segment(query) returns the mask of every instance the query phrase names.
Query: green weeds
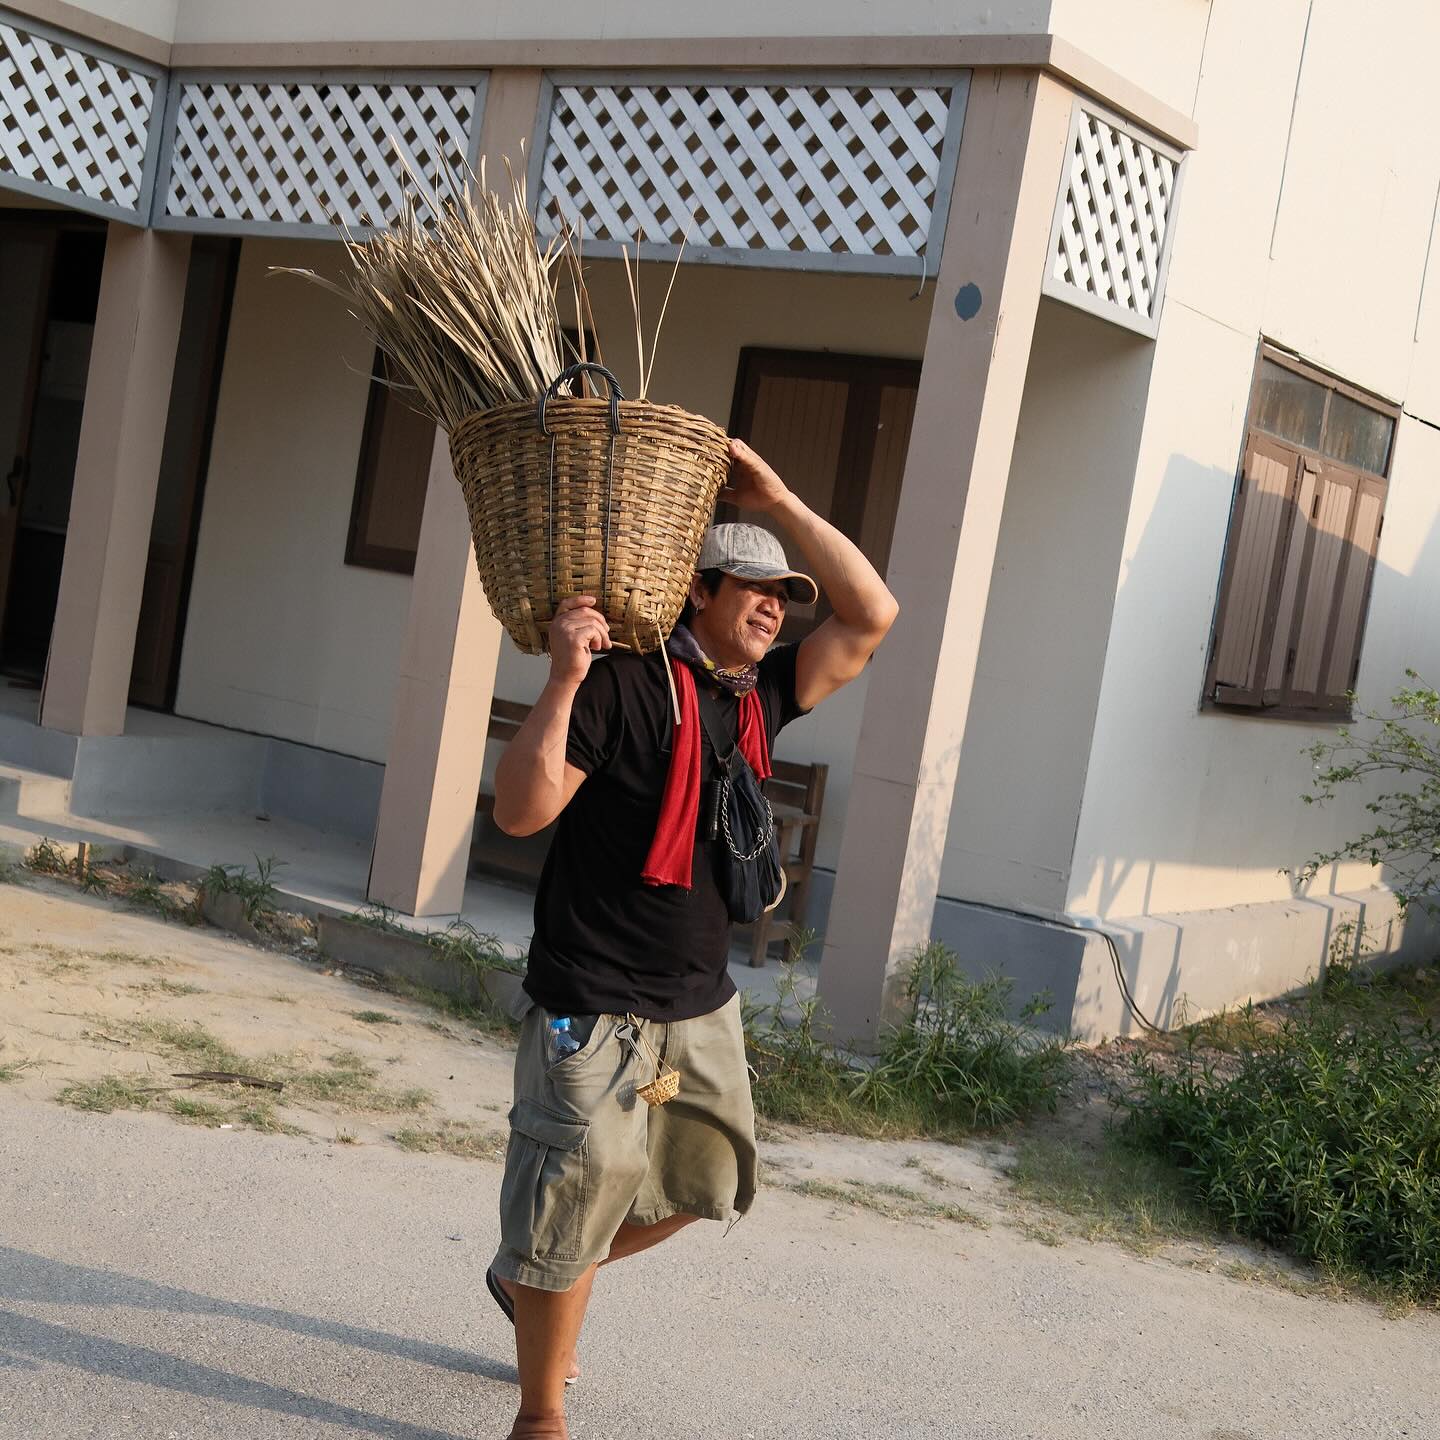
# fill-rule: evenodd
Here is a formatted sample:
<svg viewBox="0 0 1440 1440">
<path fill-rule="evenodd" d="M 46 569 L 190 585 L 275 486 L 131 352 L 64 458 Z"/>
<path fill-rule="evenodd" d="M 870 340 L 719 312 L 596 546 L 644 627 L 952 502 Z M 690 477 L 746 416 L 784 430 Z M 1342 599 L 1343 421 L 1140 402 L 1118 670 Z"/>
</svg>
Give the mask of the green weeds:
<svg viewBox="0 0 1440 1440">
<path fill-rule="evenodd" d="M 1211 1061 L 1192 1054 L 1176 1073 L 1143 1054 L 1134 1060 L 1133 1090 L 1120 1101 L 1127 1115 L 1121 1133 L 1133 1147 L 1177 1166 L 1187 1192 L 1220 1227 L 1289 1249 L 1332 1275 L 1377 1280 L 1405 1299 L 1440 1302 L 1440 1040 L 1432 1017 L 1437 991 L 1432 973 L 1386 981 L 1332 966 L 1324 988 L 1268 1033 L 1259 1033 L 1220 1076 Z"/>
<path fill-rule="evenodd" d="M 24 863 L 27 869 L 37 874 L 52 875 L 64 875 L 70 872 L 71 865 L 62 852 L 48 837 L 42 837 L 27 854 Z"/>
<path fill-rule="evenodd" d="M 275 869 L 282 864 L 273 856 L 262 858 L 256 854 L 254 874 L 244 865 L 214 864 L 207 870 L 201 882 L 202 891 L 214 894 L 226 893 L 236 895 L 240 900 L 245 918 L 253 925 L 257 925 L 262 918 L 276 909 L 277 892 L 271 878 Z"/>
<path fill-rule="evenodd" d="M 944 1139 L 994 1129 L 1056 1106 L 1066 1078 L 1066 1043 L 1008 1023 L 1009 981 L 996 978 L 976 983 L 962 976 L 954 953 L 934 943 L 916 955 L 907 984 L 906 1018 L 883 1038 L 880 1054 L 868 1066 L 849 1061 L 826 1040 L 816 1000 L 799 1000 L 795 965 L 788 966 L 776 1005 L 766 1010 L 746 1009 L 747 1046 L 756 1074 L 754 1093 L 758 1113 L 772 1121 L 876 1137 L 926 1135 Z"/>
</svg>

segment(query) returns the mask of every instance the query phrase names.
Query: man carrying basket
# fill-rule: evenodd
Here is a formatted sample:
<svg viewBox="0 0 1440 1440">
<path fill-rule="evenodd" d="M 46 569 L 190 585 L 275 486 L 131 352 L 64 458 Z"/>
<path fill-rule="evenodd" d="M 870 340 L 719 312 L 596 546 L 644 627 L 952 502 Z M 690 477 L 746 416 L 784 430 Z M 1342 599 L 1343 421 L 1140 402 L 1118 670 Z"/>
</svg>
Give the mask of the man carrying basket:
<svg viewBox="0 0 1440 1440">
<path fill-rule="evenodd" d="M 770 748 L 780 729 L 858 676 L 898 614 L 895 599 L 856 545 L 806 507 L 750 447 L 732 440 L 730 481 L 721 498 L 777 521 L 819 581 L 834 613 L 798 645 L 773 648 L 789 601 L 814 602 L 817 581 L 790 568 L 778 539 L 756 525 L 721 525 L 707 531 L 685 611 L 663 654 L 594 656 L 611 648 L 608 626 L 590 596 L 564 601 L 549 628 L 550 680 L 508 748 L 496 773 L 494 821 L 510 835 L 530 835 L 560 820 L 538 889 L 505 1174 L 501 1196 L 501 1244 L 486 1278 L 492 1295 L 515 1324 L 522 1403 L 510 1437 L 565 1437 L 564 1386 L 578 1377 L 576 1345 L 597 1268 L 650 1248 L 697 1218 L 725 1220 L 749 1210 L 755 1193 L 757 1145 L 737 992 L 726 971 L 738 873 L 753 859 L 748 838 L 733 834 L 726 796 L 768 776 Z"/>
</svg>

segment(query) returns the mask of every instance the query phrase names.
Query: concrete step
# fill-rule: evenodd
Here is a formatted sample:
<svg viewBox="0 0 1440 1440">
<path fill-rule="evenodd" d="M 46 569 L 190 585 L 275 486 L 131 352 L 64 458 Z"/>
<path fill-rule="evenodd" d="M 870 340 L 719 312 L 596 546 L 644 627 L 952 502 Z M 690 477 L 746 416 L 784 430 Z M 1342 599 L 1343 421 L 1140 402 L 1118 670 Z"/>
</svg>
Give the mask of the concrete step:
<svg viewBox="0 0 1440 1440">
<path fill-rule="evenodd" d="M 25 816 L 37 818 L 59 817 L 67 813 L 71 782 L 67 779 L 12 765 L 0 765 L 0 816 Z"/>
</svg>

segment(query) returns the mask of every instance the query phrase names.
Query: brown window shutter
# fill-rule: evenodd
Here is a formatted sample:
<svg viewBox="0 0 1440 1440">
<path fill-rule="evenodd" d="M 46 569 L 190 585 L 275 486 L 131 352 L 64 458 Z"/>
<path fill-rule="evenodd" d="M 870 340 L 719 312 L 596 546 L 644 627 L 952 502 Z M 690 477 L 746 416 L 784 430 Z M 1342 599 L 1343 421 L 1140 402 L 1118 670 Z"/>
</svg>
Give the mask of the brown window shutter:
<svg viewBox="0 0 1440 1440">
<path fill-rule="evenodd" d="M 1302 604 L 1291 643 L 1294 659 L 1278 703 L 1305 709 L 1345 711 L 1357 665 L 1383 513 L 1386 487 L 1385 481 L 1327 465 L 1320 470 L 1310 534 Z"/>
<path fill-rule="evenodd" d="M 1264 702 L 1262 681 L 1268 676 L 1280 594 L 1281 558 L 1289 555 L 1296 522 L 1298 477 L 1302 468 L 1299 453 L 1266 437 L 1252 435 L 1247 447 L 1227 551 L 1210 689 L 1211 697 L 1224 704 L 1259 706 Z"/>
<path fill-rule="evenodd" d="M 1308 459 L 1302 461 L 1281 576 L 1277 612 L 1269 646 L 1263 702 L 1268 705 L 1278 704 L 1285 688 L 1288 667 L 1293 657 L 1291 638 L 1294 626 L 1300 578 L 1310 536 L 1310 518 L 1314 509 L 1319 473 L 1315 463 Z"/>
<path fill-rule="evenodd" d="M 1338 706 L 1348 705 L 1348 694 L 1354 689 L 1358 672 L 1360 649 L 1373 581 L 1387 490 L 1385 482 L 1367 476 L 1361 478 L 1352 530 L 1337 598 L 1336 624 L 1327 671 L 1326 689 L 1328 701 Z"/>
</svg>

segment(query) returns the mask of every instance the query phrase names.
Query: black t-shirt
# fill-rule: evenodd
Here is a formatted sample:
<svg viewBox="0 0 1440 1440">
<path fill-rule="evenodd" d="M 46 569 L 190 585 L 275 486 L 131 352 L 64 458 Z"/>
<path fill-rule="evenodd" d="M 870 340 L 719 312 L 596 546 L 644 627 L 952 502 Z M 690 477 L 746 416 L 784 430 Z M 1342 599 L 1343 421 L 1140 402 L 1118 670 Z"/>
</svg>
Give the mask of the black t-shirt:
<svg viewBox="0 0 1440 1440">
<path fill-rule="evenodd" d="M 715 878 L 711 841 L 697 838 L 691 888 L 645 885 L 640 876 L 653 841 L 670 762 L 674 720 L 662 657 L 657 653 L 644 657 L 616 653 L 594 662 L 576 696 L 570 721 L 566 759 L 588 776 L 562 814 L 540 879 L 525 990 L 537 1003 L 558 1014 L 628 1013 L 659 1021 L 687 1019 L 714 1011 L 735 992 L 727 971 L 731 924 Z M 761 662 L 757 690 L 771 744 L 783 726 L 801 714 L 795 698 L 796 646 L 773 648 Z M 714 690 L 725 731 L 733 740 L 738 724 L 738 700 L 727 691 Z M 702 780 L 712 778 L 716 762 L 702 727 Z"/>
</svg>

